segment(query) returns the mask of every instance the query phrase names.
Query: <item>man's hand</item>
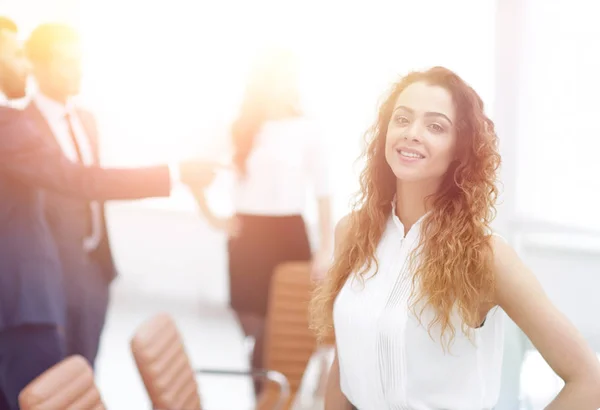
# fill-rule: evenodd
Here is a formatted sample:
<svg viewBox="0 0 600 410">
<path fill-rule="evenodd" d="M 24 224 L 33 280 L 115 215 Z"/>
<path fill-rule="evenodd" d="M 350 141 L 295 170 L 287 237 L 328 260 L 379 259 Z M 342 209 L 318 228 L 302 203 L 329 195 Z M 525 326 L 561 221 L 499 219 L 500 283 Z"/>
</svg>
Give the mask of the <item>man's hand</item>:
<svg viewBox="0 0 600 410">
<path fill-rule="evenodd" d="M 179 164 L 180 181 L 187 185 L 192 189 L 201 189 L 205 188 L 212 183 L 215 177 L 218 164 L 209 161 L 193 160 L 188 160 Z"/>
</svg>

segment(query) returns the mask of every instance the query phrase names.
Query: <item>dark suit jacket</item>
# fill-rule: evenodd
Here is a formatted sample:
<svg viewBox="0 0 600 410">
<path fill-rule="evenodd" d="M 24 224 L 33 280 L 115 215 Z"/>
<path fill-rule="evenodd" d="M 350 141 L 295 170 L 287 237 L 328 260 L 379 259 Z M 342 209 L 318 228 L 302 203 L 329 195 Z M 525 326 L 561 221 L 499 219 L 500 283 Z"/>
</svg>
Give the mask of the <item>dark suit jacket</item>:
<svg viewBox="0 0 600 410">
<path fill-rule="evenodd" d="M 87 167 L 69 161 L 57 147 L 44 139 L 31 123 L 25 112 L 0 106 L 0 331 L 8 327 L 26 324 L 43 323 L 63 325 L 65 312 L 61 265 L 57 250 L 45 217 L 43 189 L 86 200 L 133 199 L 157 196 L 168 196 L 170 191 L 169 171 L 167 166 L 132 169 L 103 169 L 97 166 Z"/>
<path fill-rule="evenodd" d="M 64 266 L 68 260 L 81 258 L 84 251 L 82 246 L 83 240 L 91 231 L 91 223 L 90 202 L 85 199 L 71 197 L 50 191 L 44 191 L 46 218 L 56 242 L 62 255 L 63 268 L 67 277 L 72 278 L 73 275 L 85 275 L 85 272 L 69 272 L 69 266 Z M 105 220 L 104 202 L 100 202 L 101 211 L 102 239 L 97 249 L 90 254 L 91 258 L 95 259 L 100 266 L 102 274 L 108 285 L 115 277 L 116 272 L 109 241 Z M 94 165 L 99 164 L 99 151 L 97 126 L 93 114 L 87 111 L 78 109 L 76 113 L 84 128 L 94 159 Z M 60 148 L 51 128 L 35 103 L 31 102 L 25 110 L 27 115 L 41 135 L 49 144 L 53 144 Z M 74 264 L 72 271 L 81 269 L 80 264 Z M 72 254 L 80 253 L 69 258 L 66 254 Z"/>
</svg>

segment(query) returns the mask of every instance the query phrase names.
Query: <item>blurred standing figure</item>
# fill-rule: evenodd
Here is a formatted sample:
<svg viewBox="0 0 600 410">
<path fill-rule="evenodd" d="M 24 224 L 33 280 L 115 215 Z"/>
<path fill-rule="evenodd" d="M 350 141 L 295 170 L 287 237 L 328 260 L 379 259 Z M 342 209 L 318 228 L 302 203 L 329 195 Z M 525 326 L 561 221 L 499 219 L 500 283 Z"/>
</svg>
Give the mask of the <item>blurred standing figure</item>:
<svg viewBox="0 0 600 410">
<path fill-rule="evenodd" d="M 207 185 L 212 181 L 213 173 L 205 162 L 195 160 L 138 168 L 102 168 L 96 165 L 69 160 L 59 145 L 37 129 L 24 110 L 0 106 L 0 409 L 18 410 L 18 396 L 21 390 L 37 376 L 62 359 L 66 353 L 65 335 L 67 298 L 65 292 L 62 255 L 58 244 L 47 218 L 46 195 L 53 191 L 88 201 L 125 200 L 168 196 L 174 185 L 179 182 L 197 187 Z M 12 100 L 24 97 L 29 66 L 17 36 L 17 26 L 10 20 L 0 16 L 0 99 Z"/>
<path fill-rule="evenodd" d="M 178 164 L 122 169 L 106 169 L 69 160 L 55 141 L 50 141 L 32 125 L 31 121 L 23 110 L 0 106 L 0 409 L 18 410 L 18 394 L 35 377 L 65 357 L 66 301 L 62 263 L 55 238 L 46 218 L 45 193 L 58 192 L 88 201 L 101 200 L 129 200 L 159 196 L 168 196 L 174 184 L 179 181 L 189 185 L 200 186 L 209 184 L 213 176 L 206 163 L 198 161 L 184 161 Z M 29 66 L 17 36 L 17 27 L 10 19 L 0 17 L 0 99 L 12 100 L 24 97 Z"/>
<path fill-rule="evenodd" d="M 67 316 L 66 333 L 67 355 L 81 354 L 93 365 L 96 358 L 109 300 L 109 287 L 116 274 L 106 228 L 103 202 L 73 197 L 53 192 L 45 191 L 45 215 L 59 252 L 62 265 L 67 303 Z M 72 27 L 61 24 L 42 24 L 33 31 L 26 43 L 26 53 L 33 66 L 33 73 L 38 89 L 25 111 L 41 136 L 61 150 L 71 161 L 87 165 L 99 165 L 98 141 L 99 135 L 93 114 L 78 107 L 73 102 L 71 98 L 79 94 L 82 75 L 81 64 L 81 45 L 79 35 Z"/>
<path fill-rule="evenodd" d="M 81 354 L 93 365 L 97 354 L 108 305 L 110 283 L 116 275 L 105 223 L 104 206 L 102 202 L 70 197 L 59 193 L 45 191 L 45 210 L 47 221 L 58 248 L 63 269 L 65 288 L 67 299 L 67 320 L 66 331 L 67 355 Z M 33 73 L 38 89 L 25 111 L 39 133 L 53 144 L 57 145 L 70 160 L 87 165 L 99 164 L 98 133 L 94 116 L 89 112 L 75 106 L 71 99 L 79 93 L 82 74 L 81 67 L 81 46 L 78 33 L 71 27 L 60 24 L 43 24 L 35 29 L 26 43 L 26 53 L 33 66 Z"/>
<path fill-rule="evenodd" d="M 236 174 L 236 182 L 234 190 L 235 217 L 223 219 L 216 217 L 207 206 L 203 191 L 197 190 L 196 197 L 201 211 L 213 226 L 228 231 L 229 276 L 231 306 L 236 312 L 246 335 L 255 338 L 254 356 L 252 362 L 254 369 L 262 366 L 263 330 L 271 277 L 276 266 L 285 261 L 313 261 L 313 276 L 319 277 L 327 266 L 331 255 L 333 232 L 330 211 L 330 191 L 324 137 L 316 125 L 302 114 L 299 105 L 297 68 L 292 54 L 282 51 L 276 51 L 265 55 L 253 69 L 245 93 L 240 112 L 231 129 L 232 159 Z M 319 249 L 313 257 L 302 213 L 305 209 L 307 188 L 311 185 L 318 204 L 320 234 Z"/>
<path fill-rule="evenodd" d="M 46 218 L 58 248 L 63 269 L 65 288 L 67 299 L 67 324 L 66 329 L 67 355 L 81 354 L 93 365 L 97 354 L 108 306 L 109 286 L 116 274 L 108 240 L 104 215 L 104 206 L 103 202 L 71 197 L 47 191 L 45 204 Z M 41 135 L 59 147 L 70 160 L 87 165 L 99 163 L 98 143 L 98 131 L 94 117 L 91 113 L 75 106 L 70 98 L 79 94 L 81 79 L 81 46 L 77 32 L 71 27 L 60 24 L 44 24 L 34 29 L 26 44 L 26 53 L 33 66 L 33 73 L 38 89 L 25 111 Z"/>
</svg>

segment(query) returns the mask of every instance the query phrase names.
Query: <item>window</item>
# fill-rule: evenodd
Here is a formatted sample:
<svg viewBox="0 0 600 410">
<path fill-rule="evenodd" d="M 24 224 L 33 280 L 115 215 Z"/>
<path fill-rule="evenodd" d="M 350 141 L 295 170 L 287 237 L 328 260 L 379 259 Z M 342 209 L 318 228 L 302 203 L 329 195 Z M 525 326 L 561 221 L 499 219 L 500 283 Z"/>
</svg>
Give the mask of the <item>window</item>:
<svg viewBox="0 0 600 410">
<path fill-rule="evenodd" d="M 525 27 L 523 39 L 521 78 L 517 86 L 519 92 L 517 198 L 517 210 L 520 214 L 554 223 L 600 232 L 600 132 L 600 97 L 600 55 L 596 52 L 600 29 L 595 18 L 597 13 L 594 2 L 557 0 L 550 2 L 539 0 L 528 0 L 525 4 Z"/>
</svg>

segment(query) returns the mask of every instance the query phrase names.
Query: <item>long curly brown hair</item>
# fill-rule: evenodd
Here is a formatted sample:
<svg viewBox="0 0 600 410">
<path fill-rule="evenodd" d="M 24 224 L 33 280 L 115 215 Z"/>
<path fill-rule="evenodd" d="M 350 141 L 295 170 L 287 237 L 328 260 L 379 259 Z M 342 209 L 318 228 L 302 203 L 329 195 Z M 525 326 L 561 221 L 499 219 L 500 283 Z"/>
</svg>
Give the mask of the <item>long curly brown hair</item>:
<svg viewBox="0 0 600 410">
<path fill-rule="evenodd" d="M 473 325 L 479 321 L 479 309 L 482 303 L 492 300 L 495 285 L 491 267 L 490 223 L 495 216 L 495 204 L 498 193 L 496 182 L 500 160 L 498 142 L 493 123 L 485 114 L 483 102 L 476 92 L 455 73 L 443 67 L 435 67 L 426 71 L 412 72 L 393 85 L 380 107 L 377 120 L 366 134 L 367 146 L 363 155 L 366 165 L 360 177 L 360 188 L 346 226 L 347 230 L 342 243 L 336 244 L 336 257 L 324 282 L 318 287 L 311 303 L 312 326 L 321 338 L 330 336 L 333 326 L 333 307 L 335 299 L 352 272 L 363 277 L 373 264 L 378 267 L 375 252 L 391 212 L 396 189 L 396 178 L 385 159 L 385 143 L 388 126 L 397 97 L 411 84 L 417 82 L 443 87 L 451 93 L 457 114 L 457 148 L 458 158 L 450 167 L 438 192 L 431 199 L 431 210 L 422 221 L 420 242 L 409 258 L 413 274 L 413 288 L 410 300 L 411 309 L 419 320 L 426 307 L 431 308 L 434 315 L 427 328 L 430 334 L 434 327 L 440 328 L 443 346 L 449 348 L 457 332 L 451 318 L 456 310 L 462 320 L 462 331 L 469 335 Z"/>
</svg>

